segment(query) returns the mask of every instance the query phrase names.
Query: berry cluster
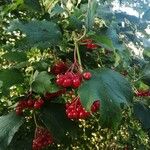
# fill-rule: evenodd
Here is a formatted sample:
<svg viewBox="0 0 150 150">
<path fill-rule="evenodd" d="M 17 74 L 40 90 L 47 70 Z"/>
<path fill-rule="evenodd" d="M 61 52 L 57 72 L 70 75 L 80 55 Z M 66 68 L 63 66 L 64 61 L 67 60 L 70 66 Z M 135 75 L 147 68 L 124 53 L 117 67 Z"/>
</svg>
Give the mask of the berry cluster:
<svg viewBox="0 0 150 150">
<path fill-rule="evenodd" d="M 62 61 L 60 61 L 58 62 L 52 66 L 51 71 L 54 75 L 62 74 L 65 73 L 68 69 L 68 68 L 67 64 Z"/>
<path fill-rule="evenodd" d="M 87 48 L 90 49 L 96 49 L 98 46 L 96 44 L 95 45 L 91 39 L 86 39 L 81 41 L 84 43 L 85 43 Z"/>
<path fill-rule="evenodd" d="M 44 96 L 45 99 L 47 100 L 51 100 L 57 97 L 61 96 L 61 95 L 66 93 L 66 89 L 64 88 L 62 89 L 59 90 L 59 91 L 52 93 L 46 93 Z"/>
<path fill-rule="evenodd" d="M 43 128 L 40 127 L 39 129 L 39 127 L 37 128 L 36 129 L 35 137 L 32 144 L 32 149 L 35 150 L 40 150 L 44 148 L 53 143 L 53 139 L 50 133 L 47 129 Z"/>
<path fill-rule="evenodd" d="M 73 101 L 69 103 L 66 103 L 66 113 L 68 118 L 71 119 L 84 119 L 90 116 L 90 112 L 87 112 L 84 107 L 83 107 L 79 98 L 75 98 L 74 100 L 73 98 Z M 91 112 L 93 113 L 98 111 L 100 107 L 100 103 L 97 99 L 97 101 L 95 101 L 91 107 Z"/>
<path fill-rule="evenodd" d="M 29 99 L 27 100 L 23 100 L 19 101 L 18 105 L 16 107 L 16 113 L 17 115 L 21 115 L 22 114 L 24 109 L 30 109 L 35 108 L 33 109 L 38 109 L 42 107 L 44 103 L 45 102 L 41 99 L 37 100 Z"/>
<path fill-rule="evenodd" d="M 137 90 L 139 91 L 134 94 L 138 97 L 149 97 L 150 95 L 150 91 L 148 90 Z"/>
<path fill-rule="evenodd" d="M 67 72 L 63 75 L 64 74 L 57 75 L 57 79 L 56 82 L 58 85 L 66 88 L 70 87 L 74 88 L 78 88 L 80 85 L 82 80 L 82 76 L 81 75 L 76 73 L 76 74 L 72 72 Z"/>
<path fill-rule="evenodd" d="M 84 72 L 83 75 L 79 74 L 80 73 L 67 72 L 63 75 L 64 74 L 57 75 L 57 77 L 56 81 L 57 85 L 67 88 L 70 87 L 74 88 L 78 88 L 81 84 L 82 80 L 82 76 L 85 80 L 89 80 L 91 77 L 92 76 L 90 72 Z"/>
</svg>

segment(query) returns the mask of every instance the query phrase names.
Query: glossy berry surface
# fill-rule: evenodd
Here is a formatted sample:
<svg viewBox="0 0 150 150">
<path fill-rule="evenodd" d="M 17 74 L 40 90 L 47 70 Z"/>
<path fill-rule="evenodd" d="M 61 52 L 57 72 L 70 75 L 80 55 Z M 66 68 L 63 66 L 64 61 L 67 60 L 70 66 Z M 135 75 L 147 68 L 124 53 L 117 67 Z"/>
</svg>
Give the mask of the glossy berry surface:
<svg viewBox="0 0 150 150">
<path fill-rule="evenodd" d="M 35 101 L 34 106 L 35 109 L 39 109 L 43 106 L 44 102 L 41 98 L 40 100 Z"/>
<path fill-rule="evenodd" d="M 66 113 L 68 118 L 71 119 L 85 119 L 90 116 L 90 112 L 87 112 L 84 107 L 83 107 L 79 98 L 74 98 L 71 102 L 67 103 L 66 104 Z M 97 101 L 95 101 L 91 107 L 91 112 L 93 113 L 98 111 L 100 107 L 100 103 L 97 99 Z"/>
<path fill-rule="evenodd" d="M 38 127 L 39 128 L 36 128 L 35 138 L 33 139 L 32 148 L 34 150 L 40 150 L 48 146 L 53 143 L 53 139 L 50 133 L 47 129 Z"/>
<path fill-rule="evenodd" d="M 23 109 L 24 111 L 25 109 L 33 107 L 33 106 L 35 102 L 34 100 L 30 99 L 28 100 L 20 100 L 16 107 L 16 113 L 17 115 L 21 115 L 23 113 Z"/>
<path fill-rule="evenodd" d="M 89 80 L 92 76 L 93 75 L 89 72 L 84 72 L 83 74 L 83 78 L 87 80 Z"/>
<path fill-rule="evenodd" d="M 76 74 L 72 72 L 66 72 L 64 75 L 60 74 L 62 75 L 57 75 L 56 80 L 57 85 L 67 88 L 71 87 L 72 88 L 78 88 L 81 84 L 82 78 L 80 74 Z"/>
</svg>

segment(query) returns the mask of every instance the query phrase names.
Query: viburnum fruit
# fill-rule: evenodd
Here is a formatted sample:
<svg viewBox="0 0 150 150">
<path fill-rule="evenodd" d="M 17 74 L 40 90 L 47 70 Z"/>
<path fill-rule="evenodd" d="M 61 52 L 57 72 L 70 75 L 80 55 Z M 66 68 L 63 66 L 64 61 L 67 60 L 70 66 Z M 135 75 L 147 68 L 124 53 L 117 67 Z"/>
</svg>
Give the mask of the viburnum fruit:
<svg viewBox="0 0 150 150">
<path fill-rule="evenodd" d="M 150 90 L 139 90 L 134 94 L 138 97 L 149 97 L 150 95 Z"/>
<path fill-rule="evenodd" d="M 35 100 L 29 99 L 28 100 L 24 99 L 25 100 L 20 100 L 16 107 L 16 113 L 17 115 L 21 115 L 22 114 L 24 109 L 30 108 L 33 107 L 33 106 L 35 102 Z"/>
<path fill-rule="evenodd" d="M 50 133 L 47 129 L 41 127 L 37 127 L 36 129 L 35 138 L 33 139 L 32 148 L 34 150 L 40 150 L 48 146 L 53 143 L 53 139 L 51 134 Z"/>
<path fill-rule="evenodd" d="M 84 107 L 83 107 L 81 103 L 80 98 L 77 98 L 77 97 L 73 99 L 70 103 L 66 103 L 66 113 L 68 118 L 73 119 L 84 119 L 90 116 L 90 112 L 87 112 Z M 91 112 L 93 113 L 98 111 L 100 107 L 100 103 L 97 99 L 97 101 L 95 101 L 91 107 Z"/>
<path fill-rule="evenodd" d="M 66 72 L 68 68 L 67 64 L 62 61 L 60 61 L 58 62 L 52 66 L 51 71 L 54 75 L 62 74 Z"/>
<path fill-rule="evenodd" d="M 61 95 L 66 93 L 66 88 L 62 88 L 64 89 L 60 89 L 59 91 L 52 93 L 46 93 L 44 96 L 45 99 L 47 100 L 51 100 L 59 96 L 61 96 Z"/>
<path fill-rule="evenodd" d="M 56 83 L 60 86 L 67 88 L 70 87 L 74 88 L 78 88 L 81 84 L 82 79 L 80 75 L 81 74 L 76 74 L 72 72 L 66 72 L 64 75 L 60 74 L 62 75 L 57 75 Z"/>
<path fill-rule="evenodd" d="M 89 80 L 92 76 L 93 75 L 89 72 L 84 72 L 83 74 L 83 78 L 87 80 Z"/>
<path fill-rule="evenodd" d="M 15 110 L 17 115 L 21 115 L 23 112 L 23 110 L 28 109 L 34 109 L 32 108 L 37 109 L 38 109 L 42 107 L 44 103 L 45 102 L 41 99 L 37 100 L 30 98 L 28 99 L 22 100 L 21 99 L 17 105 Z"/>
<path fill-rule="evenodd" d="M 92 39 L 85 39 L 81 41 L 84 43 L 85 43 L 87 48 L 90 49 L 96 49 L 98 46 L 95 44 L 94 44 Z"/>
<path fill-rule="evenodd" d="M 35 101 L 34 106 L 35 109 L 39 109 L 43 106 L 44 102 L 42 99 L 38 99 L 40 100 Z"/>
<path fill-rule="evenodd" d="M 99 110 L 100 106 L 100 102 L 101 101 L 97 100 L 95 101 L 94 101 L 93 105 L 91 107 L 91 111 L 93 112 L 97 112 Z"/>
</svg>

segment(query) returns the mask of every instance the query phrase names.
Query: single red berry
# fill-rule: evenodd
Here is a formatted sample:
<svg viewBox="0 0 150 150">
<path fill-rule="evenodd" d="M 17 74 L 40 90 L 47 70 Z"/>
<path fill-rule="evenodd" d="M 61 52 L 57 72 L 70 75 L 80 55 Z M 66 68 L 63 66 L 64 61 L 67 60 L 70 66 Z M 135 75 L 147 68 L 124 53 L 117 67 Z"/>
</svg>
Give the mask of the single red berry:
<svg viewBox="0 0 150 150">
<path fill-rule="evenodd" d="M 82 110 L 80 113 L 79 111 L 79 117 L 80 119 L 84 119 L 85 118 L 85 114 Z"/>
<path fill-rule="evenodd" d="M 93 75 L 89 72 L 84 72 L 83 74 L 83 78 L 87 80 L 89 80 L 92 76 Z"/>
<path fill-rule="evenodd" d="M 97 112 L 99 110 L 100 106 L 100 102 L 101 101 L 97 100 L 92 104 L 91 109 L 92 112 Z"/>
<path fill-rule="evenodd" d="M 35 109 L 39 109 L 43 106 L 44 102 L 41 98 L 40 100 L 35 101 L 34 106 Z"/>
<path fill-rule="evenodd" d="M 35 101 L 31 99 L 30 98 L 27 102 L 28 107 L 33 107 L 35 102 Z"/>
<path fill-rule="evenodd" d="M 87 43 L 86 47 L 89 49 L 96 49 L 97 47 L 97 45 L 92 43 Z"/>
<path fill-rule="evenodd" d="M 17 115 L 21 115 L 23 113 L 23 109 L 20 107 L 16 107 L 16 111 L 15 109 Z"/>
<path fill-rule="evenodd" d="M 62 85 L 64 86 L 62 87 L 71 87 L 72 85 L 72 80 L 68 78 L 69 79 L 65 79 Z"/>
<path fill-rule="evenodd" d="M 73 78 L 72 87 L 74 88 L 78 88 L 81 84 L 81 82 L 79 78 L 75 78 L 74 80 Z"/>
<path fill-rule="evenodd" d="M 63 83 L 65 79 L 65 76 L 63 75 L 57 75 L 57 77 L 56 81 L 57 85 L 62 86 Z"/>
</svg>

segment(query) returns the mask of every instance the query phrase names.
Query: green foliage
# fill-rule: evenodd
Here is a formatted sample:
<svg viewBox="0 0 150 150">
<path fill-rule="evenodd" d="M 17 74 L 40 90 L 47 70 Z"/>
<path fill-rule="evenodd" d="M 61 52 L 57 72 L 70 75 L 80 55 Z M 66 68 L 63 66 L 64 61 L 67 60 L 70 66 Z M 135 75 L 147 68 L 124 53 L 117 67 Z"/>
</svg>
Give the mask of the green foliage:
<svg viewBox="0 0 150 150">
<path fill-rule="evenodd" d="M 146 65 L 143 71 L 143 74 L 142 81 L 146 84 L 150 86 L 150 63 Z"/>
<path fill-rule="evenodd" d="M 60 31 L 58 27 L 55 23 L 43 20 L 43 21 L 38 20 L 34 20 L 30 22 L 26 23 L 24 23 L 18 20 L 15 20 L 11 22 L 10 26 L 7 31 L 10 32 L 17 30 L 20 30 L 25 36 L 22 40 L 18 41 L 16 47 L 20 49 L 28 49 L 32 47 L 36 47 L 45 49 L 51 46 L 55 46 L 60 43 L 61 37 L 62 36 Z"/>
<path fill-rule="evenodd" d="M 97 9 L 98 3 L 96 0 L 89 0 L 88 5 L 87 11 L 86 24 L 87 30 L 91 30 L 93 28 L 95 15 Z"/>
<path fill-rule="evenodd" d="M 66 134 L 67 134 L 71 137 L 75 137 L 77 134 L 77 127 L 74 122 L 67 118 L 66 119 L 65 109 L 65 105 L 61 104 L 53 103 L 51 103 L 41 110 L 40 117 L 43 122 L 45 125 L 47 127 L 54 137 L 56 141 L 61 142 L 63 142 L 62 141 L 66 143 L 67 142 L 67 138 Z"/>
<path fill-rule="evenodd" d="M 110 50 L 114 50 L 114 46 L 113 45 L 112 40 L 110 40 L 107 36 L 103 35 L 96 35 L 92 36 L 92 37 L 98 45 L 102 46 L 102 47 L 107 49 Z"/>
<path fill-rule="evenodd" d="M 5 150 L 10 143 L 14 135 L 18 130 L 19 128 L 23 123 L 23 118 L 19 116 L 16 116 L 16 113 L 13 112 L 5 116 L 1 116 L 0 119 L 0 147 L 1 145 L 0 149 L 3 150 Z"/>
<path fill-rule="evenodd" d="M 145 129 L 149 130 L 150 128 L 150 118 L 149 120 L 150 112 L 150 108 L 146 105 L 145 105 L 140 102 L 138 102 L 134 104 L 134 112 L 136 116 L 140 121 L 142 124 L 142 125 L 144 128 Z"/>
<path fill-rule="evenodd" d="M 18 84 L 22 84 L 24 80 L 22 73 L 18 70 L 16 69 L 4 69 L 0 70 L 0 79 L 3 83 L 3 87 L 2 87 L 4 91 L 7 90 L 9 90 L 7 89 L 14 85 Z"/>
<path fill-rule="evenodd" d="M 23 52 L 13 51 L 15 52 L 10 52 L 6 53 L 3 55 L 2 56 L 3 58 L 9 61 L 14 62 L 22 62 L 27 60 L 27 54 Z"/>
<path fill-rule="evenodd" d="M 39 0 L 24 0 L 24 7 L 28 9 L 33 11 L 42 12 L 42 8 Z"/>
<path fill-rule="evenodd" d="M 23 114 L 23 117 L 16 116 L 14 112 L 8 115 L 0 117 L 0 149 L 16 150 L 25 149 L 31 149 L 32 141 L 36 136 L 37 127 L 47 128 L 52 135 L 56 144 L 52 144 L 48 149 L 149 149 L 147 133 L 142 129 L 139 123 L 134 121 L 133 108 L 136 117 L 138 118 L 145 129 L 149 130 L 149 97 L 144 99 L 135 97 L 139 89 L 144 89 L 149 90 L 150 77 L 149 66 L 149 35 L 145 32 L 149 22 L 149 8 L 141 1 L 141 6 L 137 5 L 136 9 L 144 16 L 138 17 L 129 15 L 124 12 L 113 11 L 110 1 L 84 0 L 85 1 L 77 0 L 18 0 L 14 1 L 6 0 L 0 3 L 0 38 L 1 42 L 0 57 L 0 110 L 2 115 L 16 108 L 16 114 Z M 86 110 L 91 112 L 91 107 L 96 100 L 100 100 L 100 105 L 99 112 L 91 114 L 90 118 L 82 119 L 76 118 L 70 119 L 65 106 L 72 101 L 79 96 L 82 103 Z M 67 69 L 83 79 L 79 88 L 66 87 L 60 88 L 55 81 L 61 76 L 56 74 L 65 74 L 62 70 Z M 84 80 L 84 71 L 91 71 L 92 77 L 88 80 Z M 138 56 L 133 54 L 135 49 L 140 51 Z M 33 102 L 27 100 L 33 100 L 36 105 L 26 106 Z M 71 106 L 75 105 L 75 112 L 71 111 L 73 114 L 78 111 L 74 102 Z M 135 99 L 141 102 L 134 104 Z M 22 117 L 26 119 L 24 125 Z M 39 100 L 41 100 L 42 104 L 38 104 Z M 62 64 L 56 63 L 63 61 Z M 73 78 L 71 82 L 75 83 Z M 133 98 L 133 92 L 136 93 Z M 130 1 L 131 5 L 134 2 Z"/>
<path fill-rule="evenodd" d="M 121 114 L 120 108 L 121 104 L 127 104 L 128 106 L 128 103 L 132 102 L 132 90 L 130 85 L 128 81 L 124 79 L 121 75 L 116 72 L 106 68 L 104 68 L 100 69 L 91 71 L 92 73 L 92 77 L 89 81 L 85 81 L 79 89 L 79 92 L 78 92 L 81 99 L 81 101 L 84 107 L 88 109 L 86 110 L 90 110 L 91 106 L 95 100 L 100 100 L 101 105 L 100 108 L 101 119 L 102 125 L 110 127 L 114 127 L 118 124 L 120 119 L 121 119 Z"/>
<path fill-rule="evenodd" d="M 35 74 L 34 78 L 35 78 L 32 84 L 32 88 L 34 92 L 41 94 L 43 94 L 47 92 L 51 92 L 52 93 L 57 91 L 58 89 L 51 81 L 51 79 L 55 78 L 54 77 L 46 72 L 47 71 L 42 71 L 42 72 Z"/>
</svg>

